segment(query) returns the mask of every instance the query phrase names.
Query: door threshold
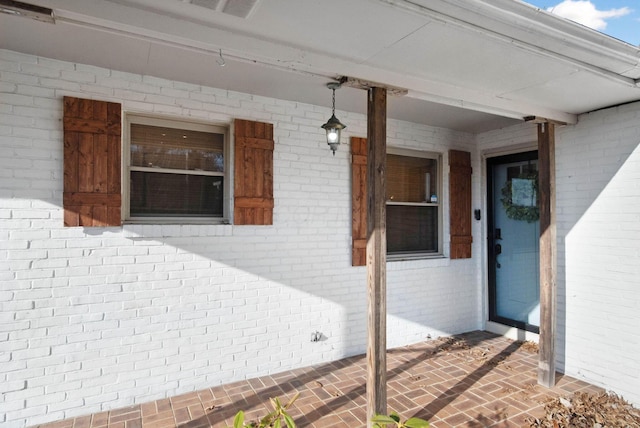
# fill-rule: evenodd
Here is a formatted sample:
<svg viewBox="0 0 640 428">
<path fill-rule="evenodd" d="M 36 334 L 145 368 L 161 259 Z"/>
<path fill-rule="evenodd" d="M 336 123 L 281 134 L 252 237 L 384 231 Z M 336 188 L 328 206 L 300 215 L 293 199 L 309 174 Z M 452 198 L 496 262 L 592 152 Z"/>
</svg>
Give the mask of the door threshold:
<svg viewBox="0 0 640 428">
<path fill-rule="evenodd" d="M 530 341 L 535 343 L 539 343 L 539 334 L 509 326 L 490 321 L 486 321 L 485 330 L 489 332 L 503 336 L 513 340 L 522 341 Z"/>
</svg>

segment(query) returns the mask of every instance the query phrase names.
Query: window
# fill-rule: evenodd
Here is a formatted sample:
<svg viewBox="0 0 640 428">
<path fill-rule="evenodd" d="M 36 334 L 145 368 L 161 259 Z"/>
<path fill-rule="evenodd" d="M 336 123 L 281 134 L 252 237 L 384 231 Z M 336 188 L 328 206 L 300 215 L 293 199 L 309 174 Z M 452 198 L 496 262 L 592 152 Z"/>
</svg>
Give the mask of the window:
<svg viewBox="0 0 640 428">
<path fill-rule="evenodd" d="M 130 221 L 179 222 L 226 222 L 232 220 L 237 225 L 272 225 L 274 204 L 273 191 L 273 155 L 274 151 L 273 124 L 242 119 L 234 119 L 234 199 L 230 199 L 229 144 L 225 127 L 134 115 L 126 116 L 123 139 L 121 129 L 121 104 L 66 96 L 63 103 L 64 163 L 63 202 L 65 227 L 102 227 L 122 225 L 122 214 Z"/>
<path fill-rule="evenodd" d="M 442 233 L 442 157 L 437 154 L 410 150 L 388 149 L 386 174 L 387 208 L 386 231 L 388 260 L 397 260 L 443 254 Z M 472 257 L 472 235 L 471 212 L 472 195 L 471 180 L 472 169 L 470 152 L 449 149 L 448 156 L 450 249 L 449 254 L 450 259 L 464 259 Z M 352 191 L 352 266 L 364 266 L 366 262 L 367 228 L 367 154 L 367 139 L 351 136 Z"/>
<path fill-rule="evenodd" d="M 387 253 L 391 256 L 401 256 L 430 253 L 441 253 L 440 237 L 441 233 L 440 185 L 439 158 L 437 154 L 409 150 L 389 149 L 387 156 L 386 214 L 387 218 Z"/>
<path fill-rule="evenodd" d="M 128 115 L 127 120 L 127 143 L 125 152 L 128 169 L 126 176 L 125 190 L 127 207 L 126 218 L 133 221 L 139 220 L 172 221 L 222 220 L 227 217 L 229 187 L 226 177 L 228 168 L 226 155 L 228 151 L 226 127 L 133 115 Z"/>
</svg>

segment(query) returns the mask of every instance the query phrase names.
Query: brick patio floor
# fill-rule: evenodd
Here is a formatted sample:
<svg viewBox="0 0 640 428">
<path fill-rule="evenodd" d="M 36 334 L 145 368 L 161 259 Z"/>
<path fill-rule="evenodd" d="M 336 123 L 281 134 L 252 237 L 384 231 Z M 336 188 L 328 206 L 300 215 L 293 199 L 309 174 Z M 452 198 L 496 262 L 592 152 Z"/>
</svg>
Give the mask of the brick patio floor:
<svg viewBox="0 0 640 428">
<path fill-rule="evenodd" d="M 403 418 L 415 416 L 430 420 L 432 427 L 524 427 L 528 416 L 539 417 L 544 414 L 543 405 L 547 400 L 560 396 L 570 397 L 575 391 L 602 392 L 600 388 L 566 376 L 558 375 L 555 388 L 547 389 L 537 385 L 537 371 L 538 357 L 533 346 L 484 332 L 473 332 L 448 338 L 442 338 L 387 351 L 387 401 L 389 410 L 397 411 Z M 356 356 L 338 361 L 202 390 L 152 402 L 41 425 L 40 428 L 189 428 L 210 427 L 221 428 L 230 426 L 237 411 L 244 410 L 248 420 L 267 414 L 269 397 L 279 397 L 283 402 L 300 393 L 290 412 L 299 427 L 364 427 L 366 408 L 365 388 L 366 376 L 366 357 Z"/>
</svg>

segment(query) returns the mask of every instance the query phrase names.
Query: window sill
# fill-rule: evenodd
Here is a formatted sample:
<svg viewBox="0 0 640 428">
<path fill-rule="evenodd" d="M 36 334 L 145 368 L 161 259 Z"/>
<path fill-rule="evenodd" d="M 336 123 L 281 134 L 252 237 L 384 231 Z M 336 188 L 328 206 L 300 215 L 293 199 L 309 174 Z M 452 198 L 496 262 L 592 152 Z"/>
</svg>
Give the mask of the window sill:
<svg viewBox="0 0 640 428">
<path fill-rule="evenodd" d="M 413 253 L 411 254 L 387 254 L 387 261 L 395 262 L 396 261 L 424 260 L 438 259 L 442 259 L 445 257 L 439 253 Z"/>
<path fill-rule="evenodd" d="M 423 253 L 421 254 L 403 254 L 387 255 L 387 266 L 388 270 L 402 270 L 408 268 L 414 269 L 417 268 L 427 268 L 448 267 L 450 264 L 450 259 L 442 254 L 428 253 Z"/>
<path fill-rule="evenodd" d="M 430 206 L 437 207 L 439 206 L 439 203 L 435 202 L 411 202 L 393 201 L 389 200 L 391 201 L 386 201 L 386 205 L 397 206 L 422 206 L 426 207 Z"/>
<path fill-rule="evenodd" d="M 124 225 L 201 225 L 226 225 L 230 224 L 228 220 L 216 217 L 198 218 L 189 218 L 185 217 L 181 218 L 151 217 L 147 217 L 145 218 L 138 218 L 128 219 L 123 222 Z"/>
</svg>

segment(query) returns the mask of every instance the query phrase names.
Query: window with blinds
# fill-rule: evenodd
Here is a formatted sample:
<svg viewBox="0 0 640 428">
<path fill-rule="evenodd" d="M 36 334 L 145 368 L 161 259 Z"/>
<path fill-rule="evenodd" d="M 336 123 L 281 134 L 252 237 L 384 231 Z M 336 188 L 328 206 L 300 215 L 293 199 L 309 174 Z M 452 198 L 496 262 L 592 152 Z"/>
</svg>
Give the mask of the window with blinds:
<svg viewBox="0 0 640 428">
<path fill-rule="evenodd" d="M 431 253 L 440 253 L 440 234 L 441 215 L 439 157 L 437 154 L 407 150 L 389 149 L 387 156 L 386 218 L 387 228 L 387 252 L 390 256 Z"/>
<path fill-rule="evenodd" d="M 126 150 L 128 169 L 128 219 L 132 220 L 153 218 L 166 219 L 223 218 L 225 214 L 225 186 L 227 133 L 226 128 L 212 125 L 131 115 L 127 117 L 128 145 Z"/>
</svg>

